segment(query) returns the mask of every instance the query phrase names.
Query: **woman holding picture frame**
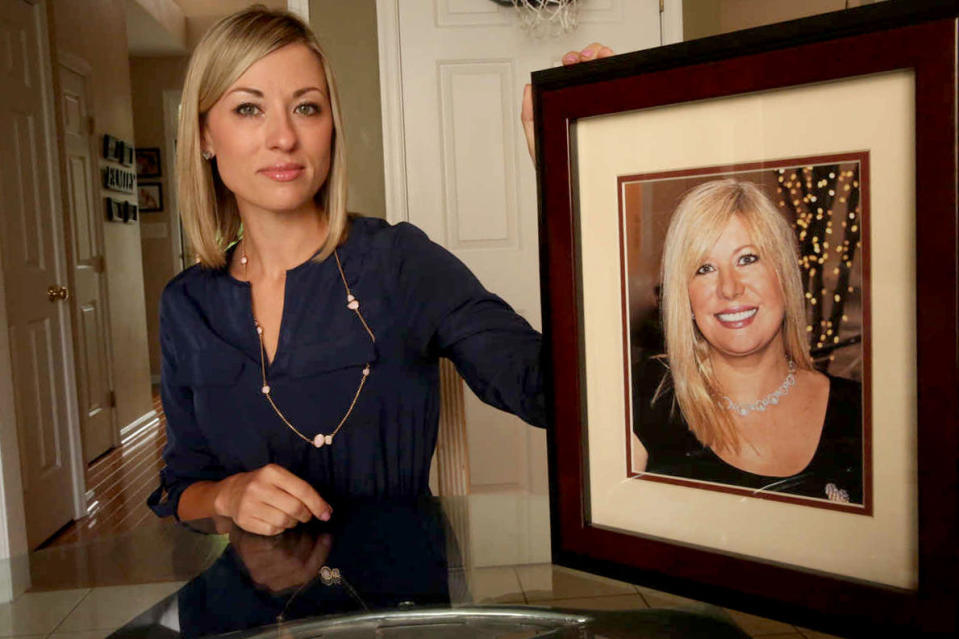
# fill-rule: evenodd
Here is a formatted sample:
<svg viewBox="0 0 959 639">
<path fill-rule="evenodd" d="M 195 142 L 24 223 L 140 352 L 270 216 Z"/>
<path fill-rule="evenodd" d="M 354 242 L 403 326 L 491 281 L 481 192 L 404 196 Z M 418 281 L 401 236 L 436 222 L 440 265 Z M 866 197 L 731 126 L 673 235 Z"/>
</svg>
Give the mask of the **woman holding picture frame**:
<svg viewBox="0 0 959 639">
<path fill-rule="evenodd" d="M 147 501 L 157 514 L 186 520 L 222 516 L 251 532 L 273 535 L 312 519 L 330 520 L 333 504 L 354 498 L 408 499 L 429 495 L 428 479 L 439 419 L 439 356 L 450 358 L 479 398 L 536 426 L 546 426 L 541 365 L 542 336 L 500 298 L 486 290 L 462 262 L 413 226 L 349 214 L 346 209 L 347 181 L 342 121 L 332 68 L 310 28 L 291 14 L 252 7 L 215 23 L 196 47 L 187 71 L 178 131 L 177 187 L 184 223 L 200 262 L 170 281 L 161 299 L 162 393 L 168 436 L 159 486 Z M 565 64 L 612 54 L 608 49 L 593 45 L 564 57 Z M 529 92 L 523 108 L 524 123 L 532 124 Z"/>
</svg>

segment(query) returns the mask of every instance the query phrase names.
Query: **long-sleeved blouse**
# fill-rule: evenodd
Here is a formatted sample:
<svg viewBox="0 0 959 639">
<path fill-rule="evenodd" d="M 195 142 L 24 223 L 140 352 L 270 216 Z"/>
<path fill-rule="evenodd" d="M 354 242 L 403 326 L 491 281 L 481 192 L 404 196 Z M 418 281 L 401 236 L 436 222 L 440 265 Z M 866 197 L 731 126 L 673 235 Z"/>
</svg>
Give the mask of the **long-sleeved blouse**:
<svg viewBox="0 0 959 639">
<path fill-rule="evenodd" d="M 331 445 L 315 449 L 284 425 L 263 395 L 258 334 L 255 330 L 250 284 L 234 279 L 226 269 L 189 268 L 169 283 L 161 298 L 160 327 L 163 360 L 161 390 L 168 437 L 159 486 L 147 502 L 159 516 L 175 515 L 181 493 L 194 481 L 217 480 L 275 462 L 307 481 L 330 503 L 352 496 L 407 497 L 428 494 L 428 473 L 438 431 L 439 405 L 438 357 L 449 357 L 478 397 L 537 426 L 546 426 L 541 367 L 542 337 L 501 299 L 487 291 L 465 265 L 411 224 L 391 225 L 375 218 L 355 218 L 338 254 L 348 284 L 376 338 L 373 342 L 356 314 L 347 307 L 346 292 L 335 260 L 308 261 L 288 271 L 277 352 L 265 368 L 273 399 L 291 423 L 308 437 L 331 433 L 350 406 L 366 364 L 372 369 L 350 416 Z"/>
</svg>

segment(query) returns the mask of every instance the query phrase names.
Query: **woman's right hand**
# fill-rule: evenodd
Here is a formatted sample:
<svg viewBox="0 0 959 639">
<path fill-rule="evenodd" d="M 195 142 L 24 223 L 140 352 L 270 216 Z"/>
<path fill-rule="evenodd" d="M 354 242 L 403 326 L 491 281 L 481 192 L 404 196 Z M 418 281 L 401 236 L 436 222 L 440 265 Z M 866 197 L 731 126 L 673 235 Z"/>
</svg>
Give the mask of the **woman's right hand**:
<svg viewBox="0 0 959 639">
<path fill-rule="evenodd" d="M 215 514 L 229 517 L 240 527 L 250 532 L 263 535 L 275 535 L 300 523 L 304 523 L 314 517 L 327 522 L 333 510 L 320 496 L 312 486 L 286 469 L 276 464 L 270 464 L 257 470 L 233 475 L 218 483 L 213 501 Z"/>
<path fill-rule="evenodd" d="M 532 85 L 526 83 L 522 100 L 521 120 L 530 156 L 535 165 L 536 159 L 536 148 L 534 128 L 534 115 L 532 97 Z M 562 65 L 567 66 L 611 56 L 615 54 L 612 49 L 598 42 L 594 42 L 579 51 L 570 51 L 562 56 Z"/>
<path fill-rule="evenodd" d="M 270 538 L 248 533 L 234 526 L 229 532 L 230 541 L 247 570 L 253 583 L 272 592 L 279 592 L 304 585 L 315 578 L 326 561 L 332 545 L 332 536 L 328 533 L 317 534 L 304 528 L 288 532 L 277 537 Z"/>
</svg>

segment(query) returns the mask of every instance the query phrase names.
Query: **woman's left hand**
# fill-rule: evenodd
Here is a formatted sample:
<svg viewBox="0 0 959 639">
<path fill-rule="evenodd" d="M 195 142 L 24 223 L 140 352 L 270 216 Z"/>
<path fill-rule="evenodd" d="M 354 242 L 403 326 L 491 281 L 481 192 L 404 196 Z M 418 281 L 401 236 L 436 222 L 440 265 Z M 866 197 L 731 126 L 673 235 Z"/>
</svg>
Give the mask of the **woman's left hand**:
<svg viewBox="0 0 959 639">
<path fill-rule="evenodd" d="M 536 160 L 535 149 L 534 120 L 531 85 L 527 84 L 524 89 L 521 114 L 521 120 L 531 158 L 535 164 Z M 595 42 L 578 51 L 569 51 L 562 57 L 562 64 L 566 66 L 612 56 L 614 52 L 608 47 L 600 43 Z"/>
</svg>

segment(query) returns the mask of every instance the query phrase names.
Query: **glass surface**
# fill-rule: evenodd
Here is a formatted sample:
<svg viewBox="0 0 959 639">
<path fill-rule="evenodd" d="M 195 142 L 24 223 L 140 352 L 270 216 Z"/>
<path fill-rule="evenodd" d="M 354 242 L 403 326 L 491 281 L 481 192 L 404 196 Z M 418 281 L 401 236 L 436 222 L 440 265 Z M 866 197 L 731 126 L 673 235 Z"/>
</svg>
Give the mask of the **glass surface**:
<svg viewBox="0 0 959 639">
<path fill-rule="evenodd" d="M 746 637 L 722 610 L 699 604 L 697 609 L 590 610 L 608 606 L 608 598 L 594 595 L 623 592 L 622 598 L 642 599 L 634 586 L 550 566 L 546 496 L 511 494 L 396 501 L 361 501 L 339 506 L 330 522 L 313 521 L 271 538 L 247 533 L 226 520 L 208 519 L 177 524 L 171 520 L 154 520 L 132 532 L 77 545 L 52 547 L 6 563 L 11 572 L 29 568 L 32 593 L 107 586 L 133 589 L 158 582 L 185 581 L 181 588 L 143 611 L 144 603 L 123 618 L 132 619 L 110 637 L 198 637 L 240 632 L 242 637 L 281 632 L 286 636 L 493 637 L 602 637 L 714 636 Z M 559 598 L 572 595 L 571 581 L 592 581 L 592 598 L 568 599 L 572 605 L 562 605 Z M 514 573 L 515 593 L 508 584 L 490 588 L 490 578 Z"/>
</svg>

